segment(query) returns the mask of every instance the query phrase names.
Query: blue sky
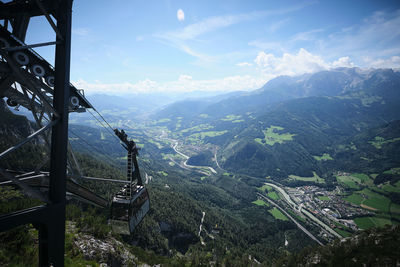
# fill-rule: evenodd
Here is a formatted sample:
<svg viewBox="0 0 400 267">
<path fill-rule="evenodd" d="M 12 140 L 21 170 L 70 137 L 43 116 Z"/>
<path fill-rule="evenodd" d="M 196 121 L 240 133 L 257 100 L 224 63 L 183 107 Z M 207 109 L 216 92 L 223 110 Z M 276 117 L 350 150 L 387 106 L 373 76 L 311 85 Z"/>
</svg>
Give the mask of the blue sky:
<svg viewBox="0 0 400 267">
<path fill-rule="evenodd" d="M 250 90 L 259 88 L 269 80 L 280 75 L 295 75 L 343 66 L 348 67 L 378 68 L 383 67 L 400 68 L 400 1 L 394 1 L 249 1 L 139 1 L 125 0 L 103 1 L 75 0 L 73 8 L 71 79 L 79 87 L 89 92 L 105 92 L 115 94 L 159 92 L 218 91 Z M 43 18 L 32 20 L 26 43 L 51 40 L 52 31 Z M 42 47 L 39 52 L 51 60 L 53 53 L 52 49 Z"/>
</svg>

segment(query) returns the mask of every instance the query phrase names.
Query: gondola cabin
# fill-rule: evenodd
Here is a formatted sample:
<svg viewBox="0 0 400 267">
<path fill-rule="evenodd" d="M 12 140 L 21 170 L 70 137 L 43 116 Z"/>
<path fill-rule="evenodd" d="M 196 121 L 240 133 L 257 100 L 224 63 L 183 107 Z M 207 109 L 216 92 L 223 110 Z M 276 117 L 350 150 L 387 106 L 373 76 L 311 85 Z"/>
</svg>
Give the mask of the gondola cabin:
<svg viewBox="0 0 400 267">
<path fill-rule="evenodd" d="M 129 235 L 133 232 L 136 227 L 142 220 L 149 210 L 150 206 L 150 202 L 149 197 L 147 190 L 144 186 L 138 185 L 134 185 L 132 188 L 132 192 L 130 195 L 130 191 L 129 187 L 125 187 L 115 196 L 113 198 L 111 205 L 111 217 L 109 221 L 113 231 L 120 234 Z"/>
</svg>

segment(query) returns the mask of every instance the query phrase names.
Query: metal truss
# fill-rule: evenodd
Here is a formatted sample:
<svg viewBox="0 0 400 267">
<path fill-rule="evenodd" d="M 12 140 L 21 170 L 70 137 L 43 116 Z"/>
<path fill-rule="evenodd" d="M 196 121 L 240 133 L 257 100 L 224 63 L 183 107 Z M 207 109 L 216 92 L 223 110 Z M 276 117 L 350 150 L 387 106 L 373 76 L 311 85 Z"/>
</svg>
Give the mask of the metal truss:
<svg viewBox="0 0 400 267">
<path fill-rule="evenodd" d="M 72 191 L 79 192 L 82 188 L 71 180 L 67 180 L 68 144 L 68 120 L 69 112 L 80 112 L 92 107 L 81 91 L 75 88 L 69 81 L 70 69 L 71 25 L 72 0 L 15 0 L 13 1 L 0 1 L 0 98 L 6 98 L 9 106 L 17 108 L 21 106 L 30 110 L 39 130 L 30 135 L 24 140 L 5 151 L 0 153 L 0 158 L 4 157 L 13 152 L 26 143 L 40 136 L 48 146 L 48 156 L 44 158 L 42 163 L 33 172 L 23 173 L 13 172 L 0 167 L 0 176 L 5 183 L 12 183 L 22 189 L 25 194 L 38 198 L 43 201 L 43 205 L 1 216 L 0 221 L 0 230 L 5 231 L 18 226 L 31 223 L 39 230 L 39 266 L 64 266 L 65 215 L 67 187 Z M 25 38 L 31 17 L 44 16 L 55 32 L 55 39 L 44 43 L 36 44 L 25 44 Z M 55 58 L 54 67 L 34 51 L 33 48 L 55 44 Z M 50 173 L 40 172 L 42 167 L 50 159 Z M 103 199 L 95 199 L 98 203 L 104 205 Z M 43 187 L 48 188 L 44 192 L 37 189 Z"/>
</svg>

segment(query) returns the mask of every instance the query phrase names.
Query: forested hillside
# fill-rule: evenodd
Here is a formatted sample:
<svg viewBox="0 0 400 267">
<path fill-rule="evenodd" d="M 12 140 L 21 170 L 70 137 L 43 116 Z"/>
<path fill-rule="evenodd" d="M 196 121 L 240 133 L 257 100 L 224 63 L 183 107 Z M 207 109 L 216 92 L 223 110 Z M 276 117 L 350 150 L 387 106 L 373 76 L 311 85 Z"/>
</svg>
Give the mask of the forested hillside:
<svg viewBox="0 0 400 267">
<path fill-rule="evenodd" d="M 191 263 L 195 265 L 207 264 L 211 261 L 233 265 L 241 264 L 248 265 L 256 260 L 270 264 L 289 251 L 298 251 L 304 243 L 298 241 L 304 239 L 303 233 L 297 230 L 295 226 L 288 222 L 277 220 L 263 209 L 251 203 L 256 199 L 255 189 L 242 182 L 229 183 L 226 176 L 218 176 L 205 183 L 200 182 L 199 176 L 189 171 L 183 172 L 174 170 L 172 166 L 166 166 L 150 156 L 158 148 L 143 138 L 144 147 L 141 152 L 140 164 L 142 168 L 142 176 L 152 176 L 147 186 L 151 200 L 151 210 L 132 237 L 121 237 L 110 232 L 110 228 L 107 224 L 108 210 L 95 208 L 71 199 L 67 210 L 68 224 L 67 247 L 72 248 L 65 259 L 71 264 L 86 263 L 103 259 L 98 255 L 88 255 L 75 244 L 82 242 L 91 235 L 102 240 L 113 238 L 124 240 L 125 247 L 137 256 L 139 262 L 174 264 L 180 262 Z M 118 179 L 124 179 L 124 159 L 118 160 L 118 147 L 106 142 L 100 143 L 94 136 L 101 137 L 101 132 L 97 129 L 73 127 L 72 128 L 92 146 L 86 146 L 79 142 L 79 138 L 71 134 L 71 141 L 75 150 L 76 159 L 80 164 L 83 175 Z M 35 264 L 31 259 L 37 258 L 37 249 L 33 244 L 35 240 L 35 229 L 23 227 L 1 234 L 2 243 L 0 261 L 4 264 L 22 263 Z M 23 197 L 23 193 L 11 187 L 2 187 L 1 214 L 39 204 L 37 200 Z M 108 199 L 118 190 L 118 186 L 105 182 L 91 182 L 77 179 L 78 181 L 98 194 Z M 26 123 L 27 131 L 19 134 L 12 124 L 7 124 L 7 131 L 14 134 L 20 139 L 29 134 L 29 123 L 25 118 L 13 115 L 6 109 L 1 118 L 17 118 Z M 15 166 L 28 166 L 34 153 L 26 150 Z M 44 149 L 44 144 L 39 142 L 30 144 L 37 149 Z M 116 157 L 115 162 L 106 162 L 103 158 L 108 153 L 108 157 Z M 198 231 L 204 213 L 203 231 Z M 21 256 L 17 256 L 17 246 L 23 249 Z M 18 140 L 7 141 L 3 143 L 5 147 Z M 289 246 L 284 246 L 284 239 L 291 241 Z M 153 251 L 160 256 L 152 256 L 151 252 L 146 252 L 142 250 Z M 11 236 L 18 236 L 17 240 L 10 240 Z M 307 244 L 313 245 L 312 240 L 306 240 Z M 21 122 L 14 121 L 18 126 Z M 117 261 L 124 260 L 117 257 Z M 110 151 L 116 151 L 115 155 Z M 281 246 L 275 245 L 281 242 Z M 134 244 L 133 248 L 128 244 Z"/>
<path fill-rule="evenodd" d="M 73 262 L 110 262 L 116 259 L 110 256 L 91 255 L 77 245 L 93 238 L 136 257 L 132 262 L 161 263 L 168 265 L 199 265 L 220 264 L 228 266 L 246 266 L 259 263 L 266 265 L 283 264 L 290 265 L 302 258 L 306 266 L 317 254 L 322 255 L 319 262 L 332 262 L 332 256 L 345 249 L 336 245 L 318 248 L 316 239 L 328 244 L 339 238 L 357 234 L 362 230 L 376 226 L 395 225 L 400 222 L 399 168 L 400 164 L 400 112 L 398 108 L 400 81 L 398 72 L 383 70 L 336 69 L 336 70 L 294 77 L 280 77 L 269 82 L 261 89 L 248 93 L 237 93 L 199 100 L 193 99 L 176 103 L 155 114 L 153 120 L 137 121 L 123 118 L 110 122 L 114 128 L 124 128 L 140 147 L 139 162 L 142 177 L 149 192 L 151 206 L 150 211 L 132 236 L 120 236 L 112 232 L 107 223 L 109 209 L 98 209 L 69 198 L 67 247 L 71 248 L 66 260 Z M 126 153 L 116 138 L 96 121 L 88 117 L 83 121 L 85 125 L 72 123 L 69 128 L 69 140 L 80 168 L 70 170 L 86 176 L 125 180 Z M 13 114 L 2 102 L 1 109 L 1 145 L 3 149 L 32 133 L 32 125 L 25 117 Z M 33 169 L 42 161 L 46 151 L 43 140 L 39 138 L 25 145 L 24 149 L 1 162 L 2 166 L 12 169 Z M 2 239 L 14 245 L 1 247 L 0 262 L 9 263 L 24 261 L 19 257 L 12 257 L 16 246 L 26 247 L 25 257 L 32 258 L 38 252 L 29 249 L 28 242 L 35 242 L 32 227 L 3 235 Z M 21 192 L 6 186 L 2 191 L 1 209 L 3 213 L 38 204 L 37 200 L 24 198 Z M 75 178 L 78 182 L 110 201 L 119 188 L 119 184 Z M 300 210 L 310 211 L 328 226 L 330 233 Z M 10 234 L 21 236 L 19 240 L 10 241 Z M 123 263 L 126 258 L 118 256 L 117 262 Z M 115 118 L 116 114 L 111 114 L 108 118 Z M 387 228 L 388 232 L 399 228 Z M 290 196 L 288 205 L 286 191 Z"/>
</svg>

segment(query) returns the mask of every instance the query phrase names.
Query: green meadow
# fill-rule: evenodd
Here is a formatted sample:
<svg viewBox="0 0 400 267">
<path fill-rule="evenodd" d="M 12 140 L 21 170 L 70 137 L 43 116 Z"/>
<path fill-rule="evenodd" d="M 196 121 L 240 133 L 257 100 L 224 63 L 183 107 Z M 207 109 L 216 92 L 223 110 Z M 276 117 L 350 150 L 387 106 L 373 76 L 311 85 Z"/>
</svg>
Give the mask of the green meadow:
<svg viewBox="0 0 400 267">
<path fill-rule="evenodd" d="M 387 219 L 388 218 L 374 217 L 358 217 L 360 218 L 355 218 L 354 221 L 361 229 L 367 229 L 373 227 L 382 227 L 386 225 L 390 225 L 392 224 L 391 220 Z"/>
<path fill-rule="evenodd" d="M 318 161 L 322 161 L 333 160 L 333 158 L 329 155 L 331 154 L 325 153 L 321 156 L 313 156 L 314 159 Z"/>
<path fill-rule="evenodd" d="M 275 219 L 286 221 L 288 221 L 288 219 L 280 210 L 275 207 L 274 207 L 268 211 L 273 215 Z"/>
<path fill-rule="evenodd" d="M 303 181 L 312 182 L 321 183 L 325 183 L 325 180 L 317 175 L 315 171 L 313 173 L 313 177 L 304 177 L 293 175 L 289 175 L 289 178 L 296 180 Z"/>
<path fill-rule="evenodd" d="M 284 128 L 279 126 L 272 126 L 262 131 L 264 134 L 264 138 L 255 138 L 254 140 L 258 143 L 262 144 L 263 145 L 268 145 L 272 146 L 277 143 L 282 144 L 288 141 L 291 141 L 296 134 L 286 133 L 279 133 L 275 131 L 280 131 L 284 130 Z"/>
</svg>

